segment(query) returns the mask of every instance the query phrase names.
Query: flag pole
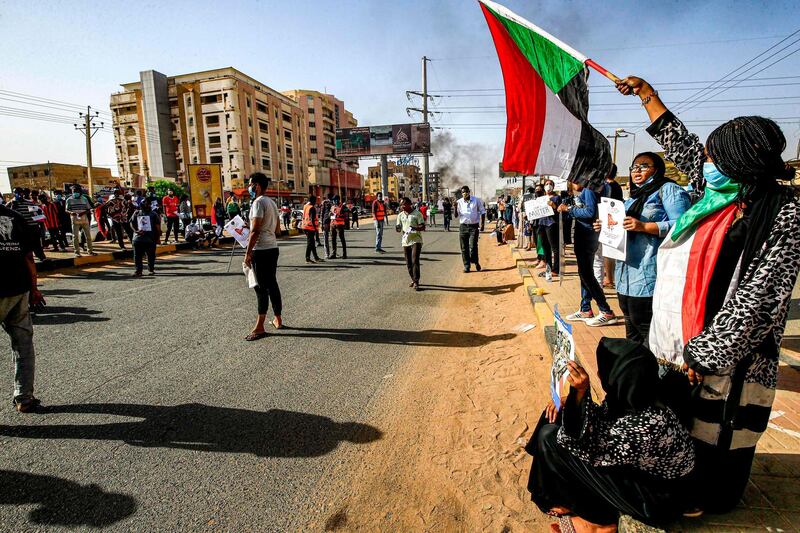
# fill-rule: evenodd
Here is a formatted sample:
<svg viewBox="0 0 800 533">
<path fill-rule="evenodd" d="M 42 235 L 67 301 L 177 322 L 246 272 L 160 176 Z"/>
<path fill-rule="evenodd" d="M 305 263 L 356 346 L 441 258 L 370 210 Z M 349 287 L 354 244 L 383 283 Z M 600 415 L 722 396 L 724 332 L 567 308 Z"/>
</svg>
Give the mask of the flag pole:
<svg viewBox="0 0 800 533">
<path fill-rule="evenodd" d="M 591 59 L 586 59 L 586 65 L 593 68 L 598 72 L 606 77 L 615 83 L 618 83 L 622 80 Z"/>
</svg>

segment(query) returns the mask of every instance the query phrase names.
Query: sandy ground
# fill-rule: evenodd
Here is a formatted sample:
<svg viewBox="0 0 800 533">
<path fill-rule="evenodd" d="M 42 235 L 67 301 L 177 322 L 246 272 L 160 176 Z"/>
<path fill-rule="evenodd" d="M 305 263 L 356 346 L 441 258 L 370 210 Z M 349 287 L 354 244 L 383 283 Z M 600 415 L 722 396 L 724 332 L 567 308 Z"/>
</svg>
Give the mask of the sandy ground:
<svg viewBox="0 0 800 533">
<path fill-rule="evenodd" d="M 399 369 L 378 404 L 380 414 L 374 424 L 385 432 L 384 438 L 371 445 L 357 466 L 346 464 L 348 485 L 340 488 L 320 518 L 310 524 L 310 529 L 332 531 L 548 531 L 550 520 L 538 511 L 525 488 L 532 458 L 523 450 L 549 394 L 547 389 L 549 358 L 539 326 L 525 332 L 521 331 L 536 320 L 507 247 L 497 247 L 485 234 L 481 243 L 483 273 L 455 274 L 450 284 L 460 290 L 449 294 L 433 329 L 471 333 L 465 345 L 449 348 L 421 348 Z"/>
</svg>

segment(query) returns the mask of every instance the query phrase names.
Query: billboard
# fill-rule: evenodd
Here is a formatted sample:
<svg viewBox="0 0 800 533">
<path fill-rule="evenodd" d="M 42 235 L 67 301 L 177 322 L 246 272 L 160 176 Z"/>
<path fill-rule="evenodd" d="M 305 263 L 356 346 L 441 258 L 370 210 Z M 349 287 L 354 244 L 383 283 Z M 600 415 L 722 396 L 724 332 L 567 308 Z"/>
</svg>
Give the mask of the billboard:
<svg viewBox="0 0 800 533">
<path fill-rule="evenodd" d="M 223 192 L 221 170 L 221 164 L 188 164 L 189 180 L 189 187 L 191 203 L 193 207 L 195 216 L 199 218 L 210 218 L 214 202 L 218 198 L 223 199 Z"/>
<path fill-rule="evenodd" d="M 340 128 L 336 130 L 336 157 L 350 157 L 384 155 L 397 155 L 417 153 L 425 154 L 430 152 L 430 125 L 426 123 L 389 125 L 349 128 Z"/>
</svg>

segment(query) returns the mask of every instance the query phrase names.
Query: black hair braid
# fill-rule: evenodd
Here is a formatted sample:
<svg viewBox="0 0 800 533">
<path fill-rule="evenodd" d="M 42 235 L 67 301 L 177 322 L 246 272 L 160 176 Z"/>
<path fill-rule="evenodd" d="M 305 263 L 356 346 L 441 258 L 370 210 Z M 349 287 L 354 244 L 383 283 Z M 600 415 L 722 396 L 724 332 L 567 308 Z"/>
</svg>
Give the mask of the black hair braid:
<svg viewBox="0 0 800 533">
<path fill-rule="evenodd" d="M 728 121 L 717 128 L 709 135 L 706 146 L 708 152 L 719 170 L 734 181 L 741 183 L 745 189 L 752 189 L 766 180 L 773 181 L 777 179 L 791 179 L 781 155 L 786 146 L 786 139 L 778 125 L 772 120 L 757 116 L 744 116 Z"/>
</svg>

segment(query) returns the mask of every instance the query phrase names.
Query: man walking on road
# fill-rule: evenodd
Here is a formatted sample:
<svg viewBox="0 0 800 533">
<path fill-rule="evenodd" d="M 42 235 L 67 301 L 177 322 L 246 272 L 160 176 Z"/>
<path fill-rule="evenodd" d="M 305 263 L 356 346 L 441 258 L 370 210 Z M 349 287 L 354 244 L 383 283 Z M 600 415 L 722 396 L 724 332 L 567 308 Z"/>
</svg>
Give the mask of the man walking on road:
<svg viewBox="0 0 800 533">
<path fill-rule="evenodd" d="M 244 260 L 245 265 L 253 269 L 257 284 L 255 288 L 258 305 L 258 318 L 253 331 L 244 338 L 248 341 L 254 341 L 267 336 L 264 326 L 269 305 L 271 301 L 275 318 L 272 322 L 274 329 L 282 329 L 282 299 L 276 276 L 279 253 L 277 238 L 281 231 L 278 207 L 266 194 L 269 179 L 261 171 L 251 174 L 249 190 L 253 200 L 249 214 L 250 224 L 250 232 Z"/>
<path fill-rule="evenodd" d="M 345 237 L 345 226 L 348 220 L 349 212 L 347 206 L 342 203 L 338 195 L 333 197 L 333 205 L 331 209 L 332 248 L 331 259 L 337 259 L 337 235 L 341 242 L 342 250 L 342 259 L 347 259 L 347 247 Z"/>
<path fill-rule="evenodd" d="M 469 187 L 465 185 L 461 189 L 462 197 L 456 203 L 456 215 L 459 219 L 459 234 L 461 250 L 465 273 L 469 273 L 471 264 L 475 265 L 476 271 L 481 271 L 481 266 L 479 262 L 478 245 L 481 217 L 485 215 L 486 211 L 482 201 L 478 198 L 471 195 Z"/>
<path fill-rule="evenodd" d="M 38 237 L 20 214 L 0 204 L 0 323 L 10 338 L 15 372 L 13 403 L 19 412 L 26 413 L 36 410 L 40 402 L 34 396 L 35 352 L 33 342 L 33 327 L 28 307 L 44 304 L 44 298 L 37 288 L 37 278 L 33 255 L 34 244 Z"/>
<path fill-rule="evenodd" d="M 172 229 L 174 236 L 174 242 L 178 243 L 179 218 L 178 213 L 178 209 L 180 201 L 172 189 L 168 189 L 168 194 L 162 198 L 162 203 L 166 220 L 166 227 L 165 244 L 169 243 L 170 232 Z"/>
<path fill-rule="evenodd" d="M 316 196 L 310 195 L 303 209 L 303 216 L 301 224 L 301 228 L 304 232 L 307 238 L 307 242 L 305 256 L 306 263 L 314 263 L 322 261 L 317 254 L 316 247 L 315 238 L 318 234 L 317 226 L 318 222 L 316 208 Z M 310 259 L 313 253 L 314 260 Z"/>
<path fill-rule="evenodd" d="M 91 234 L 90 221 L 91 205 L 88 197 L 83 194 L 80 186 L 76 185 L 72 187 L 72 194 L 66 201 L 66 211 L 70 214 L 72 225 L 74 255 L 80 258 L 80 233 L 83 231 L 88 248 L 89 255 L 97 255 L 93 250 L 93 240 Z"/>
<path fill-rule="evenodd" d="M 423 240 L 420 232 L 425 230 L 425 223 L 424 218 L 421 213 L 413 208 L 410 198 L 404 197 L 401 206 L 401 211 L 398 215 L 397 219 L 396 228 L 397 233 L 402 231 L 401 244 L 403 248 L 407 267 L 411 281 L 410 286 L 419 292 L 420 270 L 420 257 Z"/>
<path fill-rule="evenodd" d="M 382 241 L 386 215 L 386 206 L 383 200 L 383 196 L 381 192 L 378 192 L 372 206 L 372 212 L 376 234 L 375 247 L 375 251 L 379 253 L 387 253 L 382 248 Z"/>
<path fill-rule="evenodd" d="M 331 219 L 331 210 L 333 205 L 331 200 L 332 195 L 329 193 L 326 199 L 322 203 L 320 209 L 320 224 L 323 231 L 324 243 L 324 247 L 326 259 L 330 259 L 331 257 L 330 241 Z"/>
</svg>

